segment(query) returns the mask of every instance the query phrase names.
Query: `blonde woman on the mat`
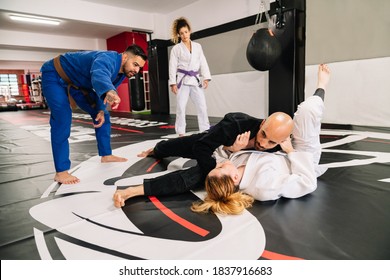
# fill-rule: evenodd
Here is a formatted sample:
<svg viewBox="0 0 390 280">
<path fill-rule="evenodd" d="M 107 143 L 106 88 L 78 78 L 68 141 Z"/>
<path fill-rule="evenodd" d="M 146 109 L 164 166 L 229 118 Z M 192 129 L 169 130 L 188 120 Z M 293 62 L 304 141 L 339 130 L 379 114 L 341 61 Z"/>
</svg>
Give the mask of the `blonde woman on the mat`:
<svg viewBox="0 0 390 280">
<path fill-rule="evenodd" d="M 195 202 L 191 209 L 196 212 L 206 213 L 210 211 L 215 213 L 228 214 L 239 214 L 246 208 L 250 207 L 254 200 L 264 201 L 280 199 L 280 197 L 293 198 L 301 197 L 315 191 L 317 187 L 317 177 L 323 174 L 324 170 L 320 168 L 319 163 L 321 152 L 320 138 L 321 122 L 324 109 L 324 98 L 325 90 L 331 74 L 327 65 L 320 65 L 318 73 L 318 85 L 315 94 L 300 104 L 294 116 L 294 125 L 292 136 L 283 141 L 280 145 L 284 153 L 267 153 L 259 151 L 242 151 L 235 153 L 229 153 L 222 147 L 216 150 L 214 155 L 222 164 L 211 171 L 204 182 L 207 194 L 204 201 Z"/>
</svg>

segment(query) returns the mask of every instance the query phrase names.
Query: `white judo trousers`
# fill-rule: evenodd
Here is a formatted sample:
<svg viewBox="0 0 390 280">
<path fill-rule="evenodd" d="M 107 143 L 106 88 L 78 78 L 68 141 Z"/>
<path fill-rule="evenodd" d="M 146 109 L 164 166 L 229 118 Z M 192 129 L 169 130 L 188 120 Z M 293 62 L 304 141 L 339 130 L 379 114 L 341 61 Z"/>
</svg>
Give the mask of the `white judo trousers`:
<svg viewBox="0 0 390 280">
<path fill-rule="evenodd" d="M 310 152 L 313 156 L 313 161 L 315 168 L 317 177 L 321 175 L 327 170 L 320 167 L 319 164 L 320 159 L 322 150 L 319 136 L 321 129 L 321 121 L 323 116 L 324 108 L 324 102 L 319 96 L 315 96 L 315 95 L 308 98 L 298 106 L 298 108 L 294 115 L 294 126 L 292 136 L 292 144 L 295 150 L 301 152 Z"/>
<path fill-rule="evenodd" d="M 186 130 L 186 108 L 189 97 L 195 106 L 197 111 L 197 115 L 198 125 L 200 132 L 202 132 L 209 129 L 210 127 L 204 90 L 200 86 L 186 85 L 182 85 L 178 91 L 177 95 L 176 116 L 175 128 L 177 134 L 184 134 Z"/>
<path fill-rule="evenodd" d="M 211 80 L 211 76 L 209 68 L 201 46 L 199 43 L 191 41 L 191 53 L 183 42 L 176 45 L 172 48 L 169 63 L 169 85 L 177 85 L 178 89 L 176 96 L 177 101 L 176 110 L 176 116 L 175 129 L 177 134 L 184 134 L 186 130 L 186 107 L 189 97 L 195 105 L 197 112 L 199 131 L 202 132 L 209 129 L 210 127 L 208 116 L 204 89 L 201 86 L 203 80 Z"/>
</svg>

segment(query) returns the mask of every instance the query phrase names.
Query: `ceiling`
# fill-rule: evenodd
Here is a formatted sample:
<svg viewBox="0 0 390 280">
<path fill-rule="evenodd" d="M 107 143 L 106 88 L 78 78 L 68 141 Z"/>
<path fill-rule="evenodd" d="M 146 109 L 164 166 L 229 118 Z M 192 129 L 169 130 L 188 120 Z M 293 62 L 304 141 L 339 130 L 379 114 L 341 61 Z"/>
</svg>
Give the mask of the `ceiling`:
<svg viewBox="0 0 390 280">
<path fill-rule="evenodd" d="M 71 20 L 64 18 L 61 19 L 62 22 L 60 26 L 45 26 L 37 24 L 33 24 L 17 23 L 11 20 L 9 16 L 12 12 L 0 9 L 0 29 L 23 32 L 40 33 L 57 35 L 62 36 L 71 36 L 89 38 L 102 38 L 106 39 L 124 31 L 131 31 L 130 27 L 126 30 L 123 26 L 119 26 L 81 21 Z M 199 0 L 82 0 L 88 2 L 116 7 L 154 14 L 167 14 L 198 1 Z"/>
<path fill-rule="evenodd" d="M 162 14 L 166 14 L 191 4 L 199 0 L 84 0 L 84 1 L 98 4 L 102 4 L 122 8 L 135 10 L 145 12 Z"/>
</svg>

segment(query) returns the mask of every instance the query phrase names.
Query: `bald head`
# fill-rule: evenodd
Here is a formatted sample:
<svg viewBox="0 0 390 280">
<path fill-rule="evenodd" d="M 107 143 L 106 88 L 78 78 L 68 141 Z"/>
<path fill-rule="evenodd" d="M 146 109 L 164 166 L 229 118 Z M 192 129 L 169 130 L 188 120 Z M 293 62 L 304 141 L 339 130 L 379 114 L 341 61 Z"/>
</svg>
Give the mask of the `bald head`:
<svg viewBox="0 0 390 280">
<path fill-rule="evenodd" d="M 288 137 L 289 137 L 292 132 L 293 128 L 293 121 L 291 117 L 287 114 L 282 112 L 276 112 L 271 114 L 267 119 L 262 122 L 261 126 L 256 138 L 255 148 L 258 150 L 265 150 L 274 148 L 275 146 L 279 144 L 283 141 Z"/>
<path fill-rule="evenodd" d="M 276 142 L 279 142 L 284 140 L 292 133 L 293 125 L 293 121 L 291 117 L 287 114 L 282 112 L 276 112 L 272 114 L 265 120 L 265 121 L 263 125 L 263 129 L 268 131 L 268 134 L 269 138 L 276 140 L 280 140 Z"/>
</svg>

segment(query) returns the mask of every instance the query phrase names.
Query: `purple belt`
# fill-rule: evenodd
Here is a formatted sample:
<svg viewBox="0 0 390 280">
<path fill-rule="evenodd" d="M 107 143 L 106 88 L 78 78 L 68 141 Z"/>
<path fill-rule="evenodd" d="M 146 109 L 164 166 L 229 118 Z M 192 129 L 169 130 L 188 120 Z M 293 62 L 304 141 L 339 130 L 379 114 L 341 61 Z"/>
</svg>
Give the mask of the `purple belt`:
<svg viewBox="0 0 390 280">
<path fill-rule="evenodd" d="M 199 71 L 195 71 L 189 70 L 189 71 L 181 69 L 179 69 L 176 71 L 185 75 L 181 78 L 180 82 L 179 82 L 177 87 L 180 88 L 182 84 L 182 82 L 185 76 L 189 76 L 194 77 L 196 78 L 198 82 L 200 87 L 201 87 L 201 85 L 200 81 L 197 76 L 199 73 Z"/>
</svg>

